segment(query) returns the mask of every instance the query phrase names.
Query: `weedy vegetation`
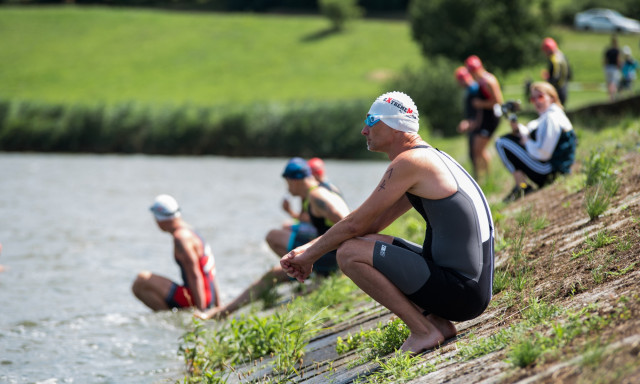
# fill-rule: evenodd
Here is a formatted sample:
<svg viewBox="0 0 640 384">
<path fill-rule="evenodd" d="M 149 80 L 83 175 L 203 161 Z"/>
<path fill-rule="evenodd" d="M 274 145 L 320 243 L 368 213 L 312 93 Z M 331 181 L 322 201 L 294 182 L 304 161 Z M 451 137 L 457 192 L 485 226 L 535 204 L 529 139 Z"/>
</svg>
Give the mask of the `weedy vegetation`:
<svg viewBox="0 0 640 384">
<path fill-rule="evenodd" d="M 289 377 L 297 374 L 296 365 L 300 364 L 305 352 L 304 347 L 313 336 L 324 329 L 330 321 L 346 320 L 349 316 L 354 304 L 366 300 L 351 281 L 341 276 L 331 276 L 320 281 L 317 289 L 305 296 L 300 296 L 276 309 L 272 315 L 258 314 L 255 310 L 237 316 L 226 321 L 204 323 L 194 318 L 194 328 L 183 335 L 179 353 L 184 357 L 189 375 L 185 379 L 184 383 L 214 383 L 225 382 L 231 372 L 235 372 L 241 380 L 258 380 L 262 382 L 287 382 Z M 255 369 L 238 371 L 236 367 L 254 364 Z M 258 369 L 264 370 L 262 375 L 255 376 Z"/>
</svg>

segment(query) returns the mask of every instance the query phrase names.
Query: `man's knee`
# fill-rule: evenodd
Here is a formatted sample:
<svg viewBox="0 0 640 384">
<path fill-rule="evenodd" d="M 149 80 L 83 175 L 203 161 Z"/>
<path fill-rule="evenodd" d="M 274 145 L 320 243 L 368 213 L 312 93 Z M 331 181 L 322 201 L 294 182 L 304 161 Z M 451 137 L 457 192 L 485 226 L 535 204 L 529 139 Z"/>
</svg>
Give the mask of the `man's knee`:
<svg viewBox="0 0 640 384">
<path fill-rule="evenodd" d="M 514 136 L 510 134 L 506 134 L 500 137 L 495 140 L 495 146 L 498 147 L 505 147 L 506 143 L 515 141 L 513 138 Z"/>
<path fill-rule="evenodd" d="M 153 274 L 149 271 L 141 271 L 137 276 L 133 283 L 131 288 L 134 293 L 140 292 L 140 290 L 144 289 L 152 275 Z"/>
<path fill-rule="evenodd" d="M 350 239 L 342 243 L 337 250 L 337 258 L 338 260 L 342 259 L 347 260 L 355 258 L 361 258 L 368 259 L 372 254 L 374 245 L 378 241 L 391 244 L 395 240 L 393 236 L 378 234 L 369 234 L 359 237 Z"/>
<path fill-rule="evenodd" d="M 342 270 L 350 264 L 354 262 L 365 252 L 362 246 L 363 238 L 355 238 L 346 241 L 341 244 L 337 250 L 336 255 L 336 260 L 340 269 Z"/>
<path fill-rule="evenodd" d="M 272 229 L 267 233 L 266 240 L 269 245 L 271 245 L 275 244 L 275 243 L 279 237 L 279 234 L 281 230 Z"/>
<path fill-rule="evenodd" d="M 291 232 L 289 230 L 277 229 L 273 229 L 268 232 L 266 237 L 266 241 L 269 246 L 273 250 L 277 252 L 282 249 L 286 249 L 289 241 L 289 237 L 291 236 Z"/>
</svg>

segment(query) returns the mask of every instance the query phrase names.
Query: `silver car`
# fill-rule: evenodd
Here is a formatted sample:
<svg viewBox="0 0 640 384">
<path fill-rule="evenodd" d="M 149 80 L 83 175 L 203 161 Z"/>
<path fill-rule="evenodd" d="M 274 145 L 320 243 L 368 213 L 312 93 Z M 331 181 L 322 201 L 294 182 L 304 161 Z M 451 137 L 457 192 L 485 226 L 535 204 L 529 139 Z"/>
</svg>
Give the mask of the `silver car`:
<svg viewBox="0 0 640 384">
<path fill-rule="evenodd" d="M 640 33 L 640 21 L 625 17 L 616 11 L 608 9 L 591 9 L 586 11 L 577 13 L 574 18 L 574 25 L 576 29 L 581 30 L 606 31 L 613 32 Z"/>
</svg>

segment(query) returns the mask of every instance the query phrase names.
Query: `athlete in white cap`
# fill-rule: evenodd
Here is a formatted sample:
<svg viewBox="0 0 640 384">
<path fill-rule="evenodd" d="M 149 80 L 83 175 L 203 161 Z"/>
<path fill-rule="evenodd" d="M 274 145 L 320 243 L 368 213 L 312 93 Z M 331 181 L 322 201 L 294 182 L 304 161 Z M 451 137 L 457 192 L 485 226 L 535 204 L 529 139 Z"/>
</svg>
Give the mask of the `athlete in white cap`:
<svg viewBox="0 0 640 384">
<path fill-rule="evenodd" d="M 481 190 L 470 175 L 454 160 L 446 154 L 428 145 L 418 134 L 419 118 L 415 104 L 409 96 L 400 92 L 391 92 L 378 97 L 367 114 L 362 132 L 371 151 L 386 153 L 391 162 L 379 183 L 365 202 L 345 218 L 334 225 L 323 235 L 285 255 L 281 260 L 282 267 L 289 275 L 303 281 L 311 274 L 313 262 L 329 251 L 336 249 L 339 268 L 365 292 L 404 321 L 411 333 L 401 349 L 415 354 L 437 346 L 456 335 L 456 329 L 452 321 L 463 321 L 478 317 L 486 308 L 491 300 L 493 273 L 493 226 L 489 206 Z M 411 208 L 415 208 L 427 222 L 424 244 L 420 246 L 402 239 L 378 233 Z"/>
<path fill-rule="evenodd" d="M 183 279 L 182 285 L 167 278 L 148 271 L 140 272 L 133 284 L 132 290 L 137 298 L 154 311 L 165 310 L 173 308 L 182 308 L 195 307 L 201 310 L 220 306 L 219 291 L 215 274 L 215 262 L 210 246 L 182 219 L 178 203 L 172 196 L 164 194 L 156 197 L 153 204 L 150 208 L 160 229 L 171 234 L 174 241 L 174 257 L 180 268 Z"/>
</svg>

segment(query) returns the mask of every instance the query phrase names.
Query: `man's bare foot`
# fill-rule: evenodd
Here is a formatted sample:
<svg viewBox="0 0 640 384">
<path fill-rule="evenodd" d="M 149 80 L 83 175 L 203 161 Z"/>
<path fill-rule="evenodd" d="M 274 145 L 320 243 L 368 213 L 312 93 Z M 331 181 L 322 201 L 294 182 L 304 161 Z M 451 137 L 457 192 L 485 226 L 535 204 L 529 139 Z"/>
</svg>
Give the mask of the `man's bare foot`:
<svg viewBox="0 0 640 384">
<path fill-rule="evenodd" d="M 427 318 L 440 332 L 443 336 L 445 340 L 456 336 L 457 331 L 453 323 L 450 321 L 441 317 L 432 314 L 428 314 Z"/>
<path fill-rule="evenodd" d="M 432 348 L 439 346 L 445 339 L 443 335 L 437 330 L 436 330 L 426 335 L 416 335 L 412 333 L 403 344 L 401 347 L 402 351 L 411 353 L 412 355 L 416 355 L 421 353 Z"/>
<path fill-rule="evenodd" d="M 196 309 L 193 314 L 193 316 L 202 320 L 207 320 L 210 318 L 209 311 L 204 311 L 204 312 L 198 309 Z"/>
<path fill-rule="evenodd" d="M 196 317 L 203 320 L 216 319 L 220 319 L 226 317 L 229 313 L 221 307 L 215 307 L 217 308 L 212 308 L 205 311 L 195 310 L 194 315 Z"/>
<path fill-rule="evenodd" d="M 441 317 L 431 314 L 424 317 L 427 332 L 421 333 L 412 332 L 405 342 L 402 344 L 401 350 L 416 355 L 428 350 L 439 346 L 446 340 L 453 337 L 457 334 L 457 330 L 452 322 Z"/>
</svg>

